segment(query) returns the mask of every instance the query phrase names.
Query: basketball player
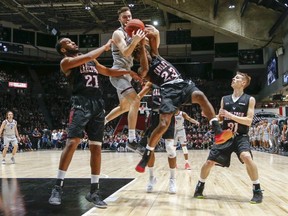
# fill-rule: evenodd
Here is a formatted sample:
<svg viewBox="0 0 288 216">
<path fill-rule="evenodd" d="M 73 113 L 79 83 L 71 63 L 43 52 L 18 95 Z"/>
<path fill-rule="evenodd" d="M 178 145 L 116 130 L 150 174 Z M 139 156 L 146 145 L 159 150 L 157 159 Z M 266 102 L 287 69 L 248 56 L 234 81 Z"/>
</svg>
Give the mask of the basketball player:
<svg viewBox="0 0 288 216">
<path fill-rule="evenodd" d="M 213 145 L 207 160 L 201 168 L 200 179 L 195 189 L 194 197 L 199 198 L 203 198 L 203 193 L 205 182 L 209 174 L 212 167 L 216 164 L 225 167 L 229 167 L 230 165 L 231 154 L 235 152 L 239 158 L 240 162 L 245 164 L 247 172 L 253 184 L 253 196 L 250 203 L 261 203 L 263 197 L 258 176 L 258 172 L 256 164 L 254 163 L 249 141 L 248 131 L 253 119 L 255 102 L 255 98 L 244 93 L 244 89 L 249 86 L 251 78 L 246 73 L 237 72 L 236 76 L 232 80 L 231 86 L 234 90 L 232 94 L 223 97 L 221 101 L 221 107 L 219 111 L 219 118 L 223 120 L 223 129 L 230 129 L 234 134 L 234 138 L 229 143 L 222 145 Z"/>
<path fill-rule="evenodd" d="M 5 159 L 10 143 L 11 143 L 13 147 L 11 160 L 13 165 L 14 163 L 15 165 L 15 158 L 14 158 L 18 148 L 18 142 L 20 142 L 20 138 L 17 127 L 17 121 L 13 119 L 13 113 L 12 111 L 8 111 L 6 114 L 6 118 L 2 123 L 0 129 L 0 135 L 1 137 L 3 132 L 3 140 L 4 148 L 2 152 L 3 159 L 2 160 L 2 164 L 6 164 L 6 160 Z"/>
<path fill-rule="evenodd" d="M 191 170 L 191 168 L 188 159 L 188 152 L 187 145 L 186 132 L 184 126 L 184 120 L 186 120 L 190 122 L 199 126 L 200 123 L 196 120 L 192 118 L 185 112 L 181 111 L 178 109 L 175 114 L 175 134 L 174 136 L 175 146 L 177 146 L 177 142 L 180 141 L 180 142 L 184 156 L 185 162 L 184 168 L 187 170 Z"/>
<path fill-rule="evenodd" d="M 158 52 L 159 43 L 160 43 L 159 31 L 153 26 L 149 26 L 145 28 L 149 40 L 150 52 L 148 52 L 145 46 L 145 40 L 142 40 L 134 53 L 135 59 L 140 61 L 141 68 L 140 71 L 140 76 L 161 87 L 162 102 L 160 108 L 160 115 L 159 124 L 152 133 L 144 154 L 141 160 L 136 167 L 136 171 L 141 172 L 145 172 L 145 168 L 149 160 L 150 156 L 158 142 L 169 126 L 173 115 L 176 111 L 183 103 L 188 102 L 198 103 L 209 120 L 213 128 L 215 135 L 215 141 L 219 144 L 227 142 L 232 136 L 232 132 L 228 130 L 224 131 L 222 130 L 216 117 L 214 109 L 204 94 L 204 93 L 199 90 L 191 80 L 183 80 L 180 74 L 175 67 L 160 56 Z"/>
<path fill-rule="evenodd" d="M 174 134 L 175 122 L 173 118 L 167 130 L 162 137 L 165 142 L 165 147 L 168 157 L 168 162 L 170 170 L 169 184 L 168 189 L 169 194 L 175 194 L 177 189 L 176 188 L 176 149 L 174 145 Z M 147 82 L 145 87 L 149 86 L 152 90 L 152 102 L 150 120 L 150 126 L 146 134 L 147 134 L 148 141 L 154 129 L 158 126 L 159 122 L 159 110 L 161 103 L 161 88 L 156 85 L 152 84 L 151 82 Z M 148 162 L 149 178 L 146 191 L 149 193 L 153 192 L 154 186 L 156 183 L 156 178 L 154 174 L 155 154 L 152 151 L 151 157 Z"/>
<path fill-rule="evenodd" d="M 72 159 L 74 153 L 84 135 L 84 129 L 87 134 L 89 140 L 91 175 L 91 187 L 90 191 L 86 196 L 87 201 L 94 203 L 96 207 L 102 208 L 106 208 L 107 204 L 102 199 L 99 193 L 99 179 L 101 164 L 101 147 L 103 138 L 104 122 L 104 102 L 102 98 L 101 83 L 99 83 L 99 74 L 110 76 L 119 76 L 129 74 L 134 78 L 140 80 L 136 73 L 129 70 L 119 70 L 107 68 L 95 60 L 98 57 L 105 51 L 109 51 L 112 40 L 109 40 L 106 44 L 99 48 L 91 51 L 86 54 L 80 54 L 78 47 L 75 43 L 68 38 L 63 38 L 58 40 L 56 45 L 56 49 L 60 54 L 64 56 L 60 63 L 61 70 L 67 78 L 72 89 L 72 95 L 71 100 L 72 106 L 69 117 L 68 135 L 66 145 L 62 153 L 60 160 L 56 183 L 52 191 L 49 203 L 53 205 L 60 205 L 61 203 L 62 189 L 66 172 Z"/>
<path fill-rule="evenodd" d="M 111 84 L 116 88 L 120 104 L 120 105 L 113 109 L 105 118 L 105 123 L 106 123 L 117 117 L 122 114 L 128 111 L 128 141 L 127 148 L 135 152 L 137 148 L 136 135 L 136 125 L 138 116 L 138 112 L 140 104 L 140 99 L 131 84 L 131 77 L 127 75 L 117 77 L 110 77 Z M 128 21 L 132 19 L 132 15 L 129 7 L 123 7 L 118 10 L 119 21 L 121 25 L 118 29 L 113 32 L 112 38 L 114 42 L 112 45 L 113 67 L 111 68 L 129 70 L 133 65 L 133 58 L 131 55 L 134 49 L 141 39 L 145 38 L 145 32 L 140 30 L 136 31 L 132 37 L 132 38 L 128 36 L 124 29 Z"/>
</svg>

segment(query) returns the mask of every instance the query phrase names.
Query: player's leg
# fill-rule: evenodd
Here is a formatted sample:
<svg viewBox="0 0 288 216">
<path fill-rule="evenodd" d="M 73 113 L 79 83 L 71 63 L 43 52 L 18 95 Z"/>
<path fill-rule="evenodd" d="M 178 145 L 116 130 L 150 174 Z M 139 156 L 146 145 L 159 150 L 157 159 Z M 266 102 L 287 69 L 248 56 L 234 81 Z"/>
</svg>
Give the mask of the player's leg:
<svg viewBox="0 0 288 216">
<path fill-rule="evenodd" d="M 154 151 L 155 148 L 160 139 L 167 129 L 169 127 L 171 119 L 173 115 L 173 113 L 168 113 L 170 114 L 160 114 L 159 124 L 158 125 L 153 131 L 149 140 L 149 142 L 146 148 L 141 160 L 135 168 L 137 172 L 145 172 L 145 168 L 148 162 L 152 151 Z"/>
<path fill-rule="evenodd" d="M 157 180 L 154 174 L 154 169 L 155 159 L 155 155 L 153 151 L 151 154 L 151 156 L 149 160 L 147 165 L 149 173 L 149 178 L 147 186 L 146 191 L 149 193 L 153 192 L 154 186 L 156 184 Z"/>
<path fill-rule="evenodd" d="M 199 104 L 201 108 L 204 115 L 208 118 L 209 122 L 212 126 L 213 129 L 215 133 L 215 143 L 220 144 L 222 144 L 231 139 L 233 135 L 231 131 L 229 130 L 227 130 L 223 131 L 220 126 L 219 123 L 218 119 L 216 117 L 215 112 L 213 107 L 207 98 L 204 93 L 199 90 L 197 90 L 192 92 L 192 102 L 195 103 Z"/>
<path fill-rule="evenodd" d="M 11 141 L 13 147 L 11 160 L 14 165 L 15 163 L 15 156 L 17 152 L 18 148 L 18 141 L 16 137 L 15 139 L 12 140 L 14 141 Z"/>
</svg>

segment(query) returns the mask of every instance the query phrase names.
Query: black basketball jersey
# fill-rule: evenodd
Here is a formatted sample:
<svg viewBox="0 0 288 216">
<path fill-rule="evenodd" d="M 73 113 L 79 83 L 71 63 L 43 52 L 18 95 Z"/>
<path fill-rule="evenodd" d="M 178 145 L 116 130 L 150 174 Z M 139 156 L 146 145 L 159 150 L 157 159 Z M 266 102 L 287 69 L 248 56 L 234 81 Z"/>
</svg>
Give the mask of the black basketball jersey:
<svg viewBox="0 0 288 216">
<path fill-rule="evenodd" d="M 232 95 L 228 95 L 223 97 L 223 108 L 229 112 L 235 115 L 240 117 L 244 117 L 247 116 L 247 113 L 249 105 L 250 97 L 252 96 L 245 94 L 243 94 L 235 103 L 232 99 Z M 226 118 L 224 118 L 223 123 L 223 129 L 231 129 L 232 131 L 233 132 L 237 134 L 247 134 L 249 130 L 249 126 L 244 125 L 236 122 L 230 119 Z"/>
<path fill-rule="evenodd" d="M 161 88 L 159 86 L 152 84 L 152 110 L 155 110 L 160 108 L 161 102 L 161 92 L 160 94 Z"/>
<path fill-rule="evenodd" d="M 160 86 L 170 81 L 176 80 L 177 79 L 181 79 L 181 75 L 178 71 L 172 64 L 168 62 L 160 56 L 154 56 L 149 66 L 148 76 L 149 76 L 151 82 L 159 86 Z"/>
<path fill-rule="evenodd" d="M 102 91 L 99 85 L 100 85 L 99 78 L 99 73 L 97 70 L 93 61 L 90 61 L 78 67 L 71 69 L 71 72 L 67 78 L 71 89 L 72 91 L 72 95 L 77 95 L 90 96 L 98 98 L 102 98 Z"/>
</svg>

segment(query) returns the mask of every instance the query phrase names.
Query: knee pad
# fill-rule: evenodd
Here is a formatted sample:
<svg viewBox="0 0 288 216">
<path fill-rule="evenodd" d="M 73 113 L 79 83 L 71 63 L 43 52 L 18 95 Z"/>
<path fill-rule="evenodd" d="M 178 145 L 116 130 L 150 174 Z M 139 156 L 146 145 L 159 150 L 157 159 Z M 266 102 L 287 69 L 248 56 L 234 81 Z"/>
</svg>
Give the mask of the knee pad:
<svg viewBox="0 0 288 216">
<path fill-rule="evenodd" d="M 184 154 L 188 154 L 188 150 L 186 145 L 184 145 L 183 147 L 182 145 L 182 150 Z"/>
<path fill-rule="evenodd" d="M 176 148 L 174 146 L 174 140 L 170 139 L 165 139 L 166 151 L 168 155 L 168 158 L 175 158 L 176 156 Z"/>
</svg>

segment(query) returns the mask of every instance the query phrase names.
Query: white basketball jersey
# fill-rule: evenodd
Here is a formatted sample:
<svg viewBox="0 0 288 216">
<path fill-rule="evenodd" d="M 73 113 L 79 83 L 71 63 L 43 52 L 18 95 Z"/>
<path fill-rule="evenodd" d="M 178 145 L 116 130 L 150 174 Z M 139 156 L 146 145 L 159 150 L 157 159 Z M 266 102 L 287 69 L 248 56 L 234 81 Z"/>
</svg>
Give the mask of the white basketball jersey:
<svg viewBox="0 0 288 216">
<path fill-rule="evenodd" d="M 7 119 L 3 121 L 5 122 L 5 123 L 3 135 L 9 137 L 14 137 L 16 136 L 15 131 L 16 125 L 17 127 L 17 122 L 14 120 L 11 121 L 13 122 L 9 122 Z"/>
<path fill-rule="evenodd" d="M 176 115 L 175 116 L 175 129 L 177 130 L 184 129 L 184 120 L 185 120 L 182 114 L 182 111 L 181 111 Z"/>
</svg>

